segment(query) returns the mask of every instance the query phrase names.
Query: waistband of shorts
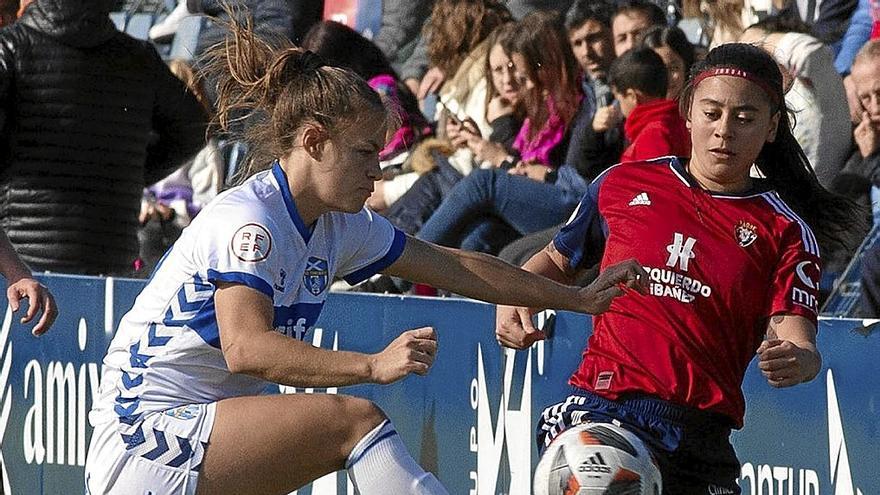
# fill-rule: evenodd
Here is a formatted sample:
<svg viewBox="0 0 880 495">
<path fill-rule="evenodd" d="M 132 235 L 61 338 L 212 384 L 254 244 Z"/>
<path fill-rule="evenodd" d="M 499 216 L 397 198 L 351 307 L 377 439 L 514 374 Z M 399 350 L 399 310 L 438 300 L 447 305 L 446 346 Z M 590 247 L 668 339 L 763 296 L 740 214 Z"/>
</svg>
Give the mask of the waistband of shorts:
<svg viewBox="0 0 880 495">
<path fill-rule="evenodd" d="M 686 428 L 694 427 L 704 429 L 708 428 L 729 430 L 735 427 L 734 421 L 725 415 L 719 413 L 701 410 L 688 406 L 673 403 L 648 394 L 626 394 L 615 400 L 609 399 L 587 390 L 572 386 L 571 390 L 573 394 L 587 397 L 591 400 L 606 407 L 615 408 L 621 408 L 642 415 L 656 417 L 677 424 Z"/>
</svg>

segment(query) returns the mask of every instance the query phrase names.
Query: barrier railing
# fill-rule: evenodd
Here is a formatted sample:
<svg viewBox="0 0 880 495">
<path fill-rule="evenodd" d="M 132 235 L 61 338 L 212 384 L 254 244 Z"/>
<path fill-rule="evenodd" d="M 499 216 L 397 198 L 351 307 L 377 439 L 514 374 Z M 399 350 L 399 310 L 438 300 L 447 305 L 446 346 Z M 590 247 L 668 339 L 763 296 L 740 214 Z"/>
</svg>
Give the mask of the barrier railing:
<svg viewBox="0 0 880 495">
<path fill-rule="evenodd" d="M 555 314 L 553 338 L 526 351 L 502 351 L 493 339 L 494 306 L 465 300 L 412 298 L 350 294 L 332 294 L 317 325 L 305 340 L 324 347 L 376 352 L 406 328 L 432 324 L 438 331 L 440 346 L 435 366 L 427 377 L 412 376 L 390 386 L 359 386 L 336 390 L 285 389 L 285 393 L 347 393 L 371 398 L 383 407 L 418 460 L 437 475 L 453 494 L 530 494 L 530 475 L 537 458 L 532 431 L 543 406 L 566 396 L 565 381 L 577 363 L 589 329 L 589 318 L 569 313 Z M 100 362 L 117 324 L 142 286 L 142 281 L 47 275 L 43 280 L 53 290 L 62 313 L 51 333 L 36 339 L 6 310 L 0 328 L 0 458 L 3 494 L 77 494 L 83 492 L 83 467 L 91 431 L 86 417 L 100 379 Z M 822 320 L 818 339 L 825 360 L 819 377 L 811 383 L 784 390 L 770 388 L 753 365 L 743 385 L 749 402 L 745 428 L 733 435 L 742 465 L 741 485 L 745 494 L 880 494 L 880 478 L 877 474 L 880 433 L 880 334 L 865 332 L 863 322 L 855 320 Z M 344 474 L 336 472 L 299 491 L 303 495 L 339 495 L 353 493 Z"/>
</svg>

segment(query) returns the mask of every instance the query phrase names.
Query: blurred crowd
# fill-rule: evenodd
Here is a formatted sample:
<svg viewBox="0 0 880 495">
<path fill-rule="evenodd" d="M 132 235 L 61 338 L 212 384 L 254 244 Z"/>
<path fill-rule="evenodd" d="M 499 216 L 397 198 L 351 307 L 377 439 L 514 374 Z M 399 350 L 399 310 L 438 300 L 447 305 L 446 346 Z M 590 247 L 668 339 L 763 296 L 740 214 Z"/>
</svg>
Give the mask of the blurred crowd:
<svg viewBox="0 0 880 495">
<path fill-rule="evenodd" d="M 880 0 L 515 0 L 384 0 L 380 31 L 369 37 L 341 23 L 323 19 L 322 1 L 240 0 L 228 2 L 263 35 L 290 38 L 330 63 L 354 70 L 397 109 L 401 124 L 379 155 L 384 175 L 367 204 L 408 234 L 446 246 L 491 253 L 518 265 L 545 246 L 571 214 L 591 181 L 615 163 L 690 153 L 689 133 L 676 101 L 692 66 L 711 47 L 736 40 L 757 45 L 775 57 L 787 79 L 786 105 L 794 111 L 794 133 L 822 185 L 863 204 L 866 219 L 880 220 L 880 40 Z M 0 223 L 24 261 L 34 269 L 77 274 L 145 277 L 201 207 L 237 179 L 236 166 L 246 151 L 210 126 L 217 88 L 198 74 L 201 53 L 224 36 L 222 3 L 214 0 L 182 0 L 153 7 L 160 13 L 143 41 L 122 33 L 110 19 L 110 12 L 144 8 L 111 0 L 1 0 L 0 9 L 0 191 Z M 866 244 L 861 257 L 862 316 L 880 315 L 880 249 Z M 162 46 L 174 38 L 184 19 L 205 14 L 190 60 L 162 58 Z M 379 275 L 355 287 L 335 283 L 338 290 L 433 294 L 437 291 Z M 831 291 L 857 251 L 824 252 L 823 293 Z M 850 244 L 857 245 L 870 233 L 854 226 Z"/>
</svg>

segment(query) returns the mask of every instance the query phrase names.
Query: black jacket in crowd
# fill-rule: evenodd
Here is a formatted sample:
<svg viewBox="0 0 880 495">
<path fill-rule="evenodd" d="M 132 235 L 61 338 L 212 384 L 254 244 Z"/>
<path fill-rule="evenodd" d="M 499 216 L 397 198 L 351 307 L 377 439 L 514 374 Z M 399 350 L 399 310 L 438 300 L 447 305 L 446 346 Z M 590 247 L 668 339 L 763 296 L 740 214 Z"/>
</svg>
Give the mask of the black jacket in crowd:
<svg viewBox="0 0 880 495">
<path fill-rule="evenodd" d="M 108 17 L 110 2 L 103 0 L 36 0 L 18 22 L 0 30 L 0 224 L 23 259 L 35 270 L 82 274 L 127 275 L 138 254 L 138 217 L 143 187 L 161 179 L 194 155 L 205 143 L 205 114 L 196 99 L 169 70 L 152 47 L 117 31 Z"/>
</svg>

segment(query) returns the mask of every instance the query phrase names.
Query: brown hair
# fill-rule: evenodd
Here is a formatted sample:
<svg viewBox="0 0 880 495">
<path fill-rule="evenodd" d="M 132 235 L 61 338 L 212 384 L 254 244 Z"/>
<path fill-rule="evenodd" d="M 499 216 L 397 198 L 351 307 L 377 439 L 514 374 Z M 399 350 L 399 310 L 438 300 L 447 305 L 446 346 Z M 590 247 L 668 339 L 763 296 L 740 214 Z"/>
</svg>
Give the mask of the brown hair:
<svg viewBox="0 0 880 495">
<path fill-rule="evenodd" d="M 396 117 L 380 96 L 360 77 L 350 70 L 325 65 L 320 56 L 296 46 L 287 39 L 276 40 L 274 46 L 254 34 L 250 17 L 241 23 L 227 6 L 232 21 L 225 23 L 229 31 L 226 40 L 211 47 L 204 56 L 204 77 L 217 82 L 218 102 L 214 122 L 221 130 L 232 133 L 232 137 L 243 140 L 248 145 L 248 158 L 236 174 L 234 183 L 239 183 L 254 173 L 268 169 L 276 159 L 287 154 L 293 149 L 302 128 L 307 125 L 318 125 L 333 139 L 356 125 L 376 125 L 376 113 L 381 114 L 383 120 L 377 124 L 392 128 Z M 246 130 L 236 133 L 229 127 L 233 122 L 247 120 Z"/>
<path fill-rule="evenodd" d="M 581 91 L 578 81 L 579 68 L 572 52 L 566 31 L 558 14 L 550 11 L 536 11 L 527 15 L 519 22 L 515 31 L 505 44 L 505 51 L 509 54 L 519 54 L 524 58 L 526 67 L 522 68 L 528 77 L 536 86 L 531 90 L 524 90 L 523 102 L 527 116 L 531 123 L 530 130 L 533 135 L 543 128 L 550 116 L 546 99 L 551 98 L 567 130 L 579 108 Z"/>
<path fill-rule="evenodd" d="M 439 68 L 446 76 L 451 78 L 468 54 L 498 26 L 513 19 L 510 12 L 502 5 L 495 0 L 438 0 L 434 5 L 429 23 L 426 25 L 424 35 L 428 37 L 428 59 L 431 66 Z"/>
</svg>

